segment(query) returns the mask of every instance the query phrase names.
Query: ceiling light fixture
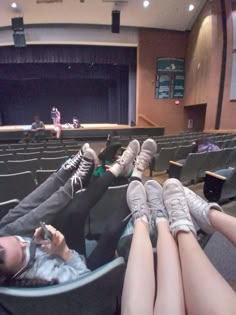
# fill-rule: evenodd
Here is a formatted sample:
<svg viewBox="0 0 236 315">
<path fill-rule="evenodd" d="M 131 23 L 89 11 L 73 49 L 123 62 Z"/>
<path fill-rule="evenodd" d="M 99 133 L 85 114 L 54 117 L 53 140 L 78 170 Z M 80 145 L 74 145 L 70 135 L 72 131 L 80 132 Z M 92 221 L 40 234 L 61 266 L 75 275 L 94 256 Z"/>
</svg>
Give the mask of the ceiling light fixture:
<svg viewBox="0 0 236 315">
<path fill-rule="evenodd" d="M 149 6 L 150 2 L 146 0 L 143 2 L 143 6 L 146 8 Z"/>
<path fill-rule="evenodd" d="M 11 7 L 15 9 L 16 7 L 17 9 L 17 5 L 14 1 L 11 5 Z"/>
<path fill-rule="evenodd" d="M 190 11 L 194 10 L 195 6 L 192 4 L 190 4 L 189 7 L 189 11 Z"/>
</svg>

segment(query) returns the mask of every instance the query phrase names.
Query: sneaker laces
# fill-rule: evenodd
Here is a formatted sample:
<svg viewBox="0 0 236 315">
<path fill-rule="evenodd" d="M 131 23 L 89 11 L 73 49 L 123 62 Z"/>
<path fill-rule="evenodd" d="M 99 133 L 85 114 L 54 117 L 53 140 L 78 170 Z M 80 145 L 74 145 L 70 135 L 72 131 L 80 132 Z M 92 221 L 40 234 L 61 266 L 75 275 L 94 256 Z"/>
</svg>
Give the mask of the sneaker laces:
<svg viewBox="0 0 236 315">
<path fill-rule="evenodd" d="M 127 220 L 131 217 L 135 218 L 133 219 L 141 218 L 142 216 L 146 216 L 148 221 L 149 221 L 150 217 L 149 209 L 146 202 L 141 204 L 139 203 L 139 199 L 135 200 L 132 201 L 136 201 L 135 205 L 132 208 L 132 210 L 129 215 L 124 218 L 123 221 L 124 223 Z"/>
<path fill-rule="evenodd" d="M 70 164 L 70 165 L 76 168 L 80 162 L 83 155 L 82 151 L 81 150 L 71 159 Z"/>
<path fill-rule="evenodd" d="M 172 200 L 170 204 L 171 210 L 171 216 L 170 214 L 171 223 L 176 221 L 177 220 L 185 219 L 186 221 L 186 218 L 189 219 L 189 215 L 184 211 L 183 210 L 186 206 L 186 205 L 180 198 L 176 198 Z"/>
<path fill-rule="evenodd" d="M 151 216 L 154 220 L 157 217 L 163 217 L 168 218 L 167 214 L 165 209 L 163 209 L 164 205 L 165 204 L 161 204 L 161 201 L 159 204 L 155 204 L 150 202 L 147 202 L 147 204 L 151 213 Z"/>
<path fill-rule="evenodd" d="M 138 169 L 142 171 L 144 171 L 144 170 L 147 166 L 150 161 L 149 162 L 150 157 L 148 153 L 146 152 L 141 152 L 139 156 L 137 158 L 136 163 L 135 163 Z"/>
<path fill-rule="evenodd" d="M 93 163 L 93 161 L 91 160 L 88 161 L 88 160 L 83 159 L 78 169 L 75 173 L 71 178 L 72 188 L 72 197 L 74 194 L 74 187 L 79 184 L 80 186 L 80 192 L 83 188 L 83 180 L 85 179 L 89 172 Z"/>
<path fill-rule="evenodd" d="M 132 150 L 131 148 L 130 150 L 129 146 L 124 152 L 120 158 L 119 158 L 117 162 L 121 165 L 126 165 L 127 161 L 127 159 L 128 159 L 131 157 L 129 156 L 134 154 Z"/>
</svg>

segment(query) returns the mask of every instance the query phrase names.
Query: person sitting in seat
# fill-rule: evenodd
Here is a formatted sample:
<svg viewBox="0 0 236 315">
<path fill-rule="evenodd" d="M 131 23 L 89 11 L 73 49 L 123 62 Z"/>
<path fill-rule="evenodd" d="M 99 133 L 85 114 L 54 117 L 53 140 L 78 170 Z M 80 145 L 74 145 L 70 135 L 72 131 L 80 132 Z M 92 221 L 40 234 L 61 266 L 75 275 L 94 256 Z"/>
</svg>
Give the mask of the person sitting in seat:
<svg viewBox="0 0 236 315">
<path fill-rule="evenodd" d="M 26 286 L 46 285 L 73 280 L 97 268 L 113 259 L 118 241 L 127 223 L 124 219 L 130 212 L 127 206 L 125 195 L 120 211 L 114 213 L 109 219 L 102 235 L 99 240 L 97 245 L 89 257 L 85 257 L 71 247 L 66 239 L 73 238 L 74 242 L 84 242 L 84 225 L 90 210 L 102 196 L 113 180 L 131 164 L 137 156 L 134 173 L 136 177 L 141 176 L 142 171 L 149 163 L 156 149 L 155 141 L 145 141 L 140 149 L 138 140 L 132 140 L 119 159 L 111 166 L 107 172 L 96 181 L 89 184 L 96 158 L 95 152 L 86 143 L 77 155 L 67 161 L 58 171 L 53 174 L 33 192 L 5 215 L 0 222 L 0 277 L 2 285 L 15 285 L 20 286 L 21 281 Z M 42 229 L 39 225 L 40 221 L 44 221 L 50 237 L 45 237 Z M 61 215 L 61 232 L 53 226 L 57 217 Z M 81 193 L 81 197 L 77 199 L 75 193 L 85 187 L 88 188 Z M 63 226 L 69 226 L 64 237 L 63 233 Z"/>
<path fill-rule="evenodd" d="M 206 152 L 219 151 L 220 149 L 219 147 L 208 139 L 206 138 L 196 139 L 192 144 L 193 144 L 193 148 L 192 153 L 199 153 Z"/>
<path fill-rule="evenodd" d="M 39 116 L 37 115 L 34 116 L 34 121 L 31 126 L 32 138 L 33 141 L 41 141 L 45 140 L 45 126 L 43 122 L 44 121 L 41 121 Z"/>
</svg>

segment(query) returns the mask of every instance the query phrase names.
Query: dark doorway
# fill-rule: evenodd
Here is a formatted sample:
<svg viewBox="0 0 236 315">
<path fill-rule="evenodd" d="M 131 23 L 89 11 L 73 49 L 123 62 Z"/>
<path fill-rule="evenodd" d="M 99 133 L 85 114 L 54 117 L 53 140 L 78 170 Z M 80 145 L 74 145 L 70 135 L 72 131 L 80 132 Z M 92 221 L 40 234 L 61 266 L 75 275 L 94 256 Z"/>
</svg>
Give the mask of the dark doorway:
<svg viewBox="0 0 236 315">
<path fill-rule="evenodd" d="M 184 130 L 191 132 L 199 131 L 203 131 L 204 130 L 205 122 L 206 108 L 206 104 L 199 104 L 197 105 L 185 106 L 184 109 Z"/>
</svg>

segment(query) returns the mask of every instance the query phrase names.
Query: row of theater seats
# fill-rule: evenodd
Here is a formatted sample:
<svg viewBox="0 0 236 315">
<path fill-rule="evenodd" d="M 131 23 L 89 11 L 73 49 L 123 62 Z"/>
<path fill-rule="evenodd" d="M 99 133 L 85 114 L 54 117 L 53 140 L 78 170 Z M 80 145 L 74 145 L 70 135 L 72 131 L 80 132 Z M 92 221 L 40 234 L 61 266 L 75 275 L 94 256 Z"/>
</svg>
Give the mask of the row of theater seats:
<svg viewBox="0 0 236 315">
<path fill-rule="evenodd" d="M 29 159 L 25 160 L 9 160 L 5 162 L 4 161 L 0 161 L 0 174 L 19 173 L 17 172 L 31 171 L 34 177 L 34 175 L 37 170 L 55 170 L 59 168 L 69 157 L 70 156 L 60 156 L 62 157 L 45 158 L 43 157 L 38 159 L 38 158 Z"/>
<path fill-rule="evenodd" d="M 117 300 L 120 300 L 121 296 L 125 270 L 125 263 L 124 258 L 120 257 L 89 274 L 83 276 L 76 280 L 61 284 L 42 288 L 31 289 L 25 288 L 18 288 L 0 287 L 0 314 L 16 314 L 20 315 L 29 314 L 41 315 L 43 308 L 43 313 L 55 315 L 60 314 L 77 315 L 75 314 L 87 315 L 119 314 L 117 307 Z M 215 233 L 204 246 L 204 250 L 216 268 L 228 282 L 236 278 L 236 268 L 233 262 L 236 258 L 236 254 L 234 246 L 219 233 Z M 127 186 L 110 187 L 98 203 L 91 211 L 91 213 L 87 228 L 91 237 L 99 237 L 103 231 L 104 225 L 107 219 L 114 211 L 118 211 L 122 199 L 126 198 L 126 193 Z M 120 241 L 118 247 L 118 253 L 122 256 L 122 251 L 120 248 L 120 242 L 125 246 L 130 246 L 131 236 L 125 236 Z M 80 198 L 82 192 L 79 192 L 75 198 Z M 3 204 L 0 204 L 0 216 L 3 208 Z M 156 262 L 156 255 L 154 250 L 154 256 Z"/>
<path fill-rule="evenodd" d="M 158 148 L 157 152 L 154 156 L 153 160 L 150 164 L 150 175 L 151 177 L 154 171 L 158 172 L 165 171 L 169 171 L 170 166 L 169 161 L 174 161 L 178 162 L 181 160 L 185 160 L 192 151 L 193 147 L 192 142 L 193 139 L 189 140 L 183 137 L 182 141 L 173 141 L 157 142 Z M 234 134 L 228 134 L 222 135 L 212 137 L 208 137 L 218 145 L 221 149 L 232 148 L 236 146 L 236 140 Z M 221 139 L 220 141 L 216 141 L 216 139 Z"/>
<path fill-rule="evenodd" d="M 78 152 L 81 146 L 76 140 L 68 140 L 66 141 L 55 141 L 24 144 L 12 144 L 12 143 L 0 145 L 0 202 L 15 198 L 21 200 L 31 192 L 56 170 L 67 160 L 69 156 L 72 156 Z"/>
<path fill-rule="evenodd" d="M 178 179 L 182 182 L 191 181 L 195 182 L 199 179 L 205 177 L 205 171 L 214 171 L 231 167 L 236 167 L 236 147 L 233 148 L 228 148 L 221 150 L 212 152 L 194 153 L 190 153 L 184 161 L 178 162 L 174 161 L 170 161 L 169 173 L 169 177 L 173 177 Z"/>
</svg>

